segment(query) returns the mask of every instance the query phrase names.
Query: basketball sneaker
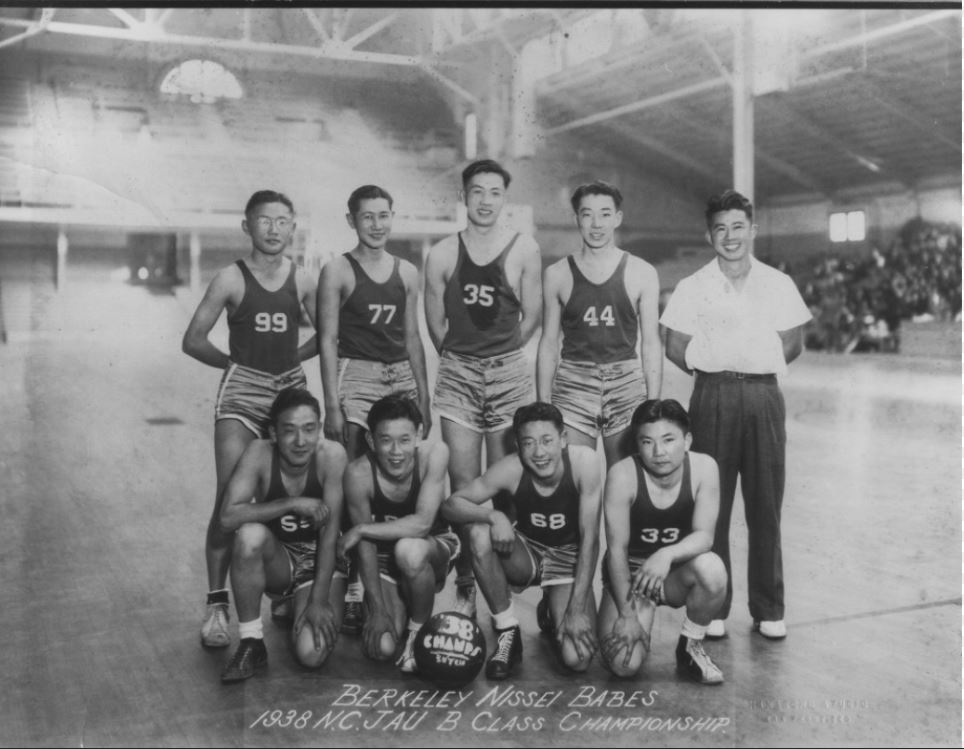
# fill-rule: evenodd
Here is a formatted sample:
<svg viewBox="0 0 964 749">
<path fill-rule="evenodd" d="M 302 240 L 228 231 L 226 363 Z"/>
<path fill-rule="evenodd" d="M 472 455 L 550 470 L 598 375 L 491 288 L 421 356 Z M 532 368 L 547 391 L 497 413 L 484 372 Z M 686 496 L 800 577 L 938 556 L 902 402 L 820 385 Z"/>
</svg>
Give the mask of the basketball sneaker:
<svg viewBox="0 0 964 749">
<path fill-rule="evenodd" d="M 218 648 L 227 647 L 230 643 L 230 638 L 228 630 L 229 613 L 228 602 L 222 603 L 211 603 L 207 604 L 206 616 L 201 629 L 201 642 L 204 647 L 211 648 Z"/>
<path fill-rule="evenodd" d="M 542 598 L 537 606 L 536 610 L 537 622 L 540 630 L 545 634 L 552 635 L 555 633 L 555 626 L 549 608 L 548 596 L 544 593 Z"/>
<path fill-rule="evenodd" d="M 787 630 L 784 620 L 766 621 L 768 620 L 756 621 L 755 619 L 753 628 L 766 638 L 771 639 L 784 639 L 787 635 Z"/>
<path fill-rule="evenodd" d="M 497 638 L 496 651 L 486 664 L 486 678 L 493 680 L 503 680 L 509 677 L 513 668 L 521 661 L 523 648 L 520 627 L 517 625 L 508 629 L 496 630 Z"/>
<path fill-rule="evenodd" d="M 475 620 L 477 615 L 476 598 L 476 587 L 474 578 L 470 577 L 460 577 L 456 579 L 456 593 L 454 605 L 452 610 Z"/>
<path fill-rule="evenodd" d="M 409 630 L 403 650 L 395 663 L 403 674 L 416 674 L 418 670 L 414 654 L 414 648 L 418 633 L 418 630 Z"/>
<path fill-rule="evenodd" d="M 263 640 L 254 638 L 245 638 L 240 641 L 239 646 L 231 659 L 222 671 L 221 678 L 222 683 L 232 683 L 245 680 L 254 675 L 255 671 L 266 667 L 268 659 L 266 649 Z"/>
<path fill-rule="evenodd" d="M 702 641 L 680 635 L 676 651 L 677 669 L 692 679 L 700 683 L 710 685 L 722 684 L 724 680 L 722 672 L 713 662 L 703 648 Z"/>
<path fill-rule="evenodd" d="M 711 639 L 720 639 L 726 636 L 725 621 L 721 619 L 712 619 L 708 626 L 706 633 L 706 638 Z"/>
</svg>

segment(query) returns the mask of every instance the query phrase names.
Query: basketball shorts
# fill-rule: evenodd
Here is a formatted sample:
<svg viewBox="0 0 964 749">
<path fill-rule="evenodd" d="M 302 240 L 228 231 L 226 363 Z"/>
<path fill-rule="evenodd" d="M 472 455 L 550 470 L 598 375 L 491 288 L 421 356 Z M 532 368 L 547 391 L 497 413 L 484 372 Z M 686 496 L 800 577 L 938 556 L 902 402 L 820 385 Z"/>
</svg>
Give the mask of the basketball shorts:
<svg viewBox="0 0 964 749">
<path fill-rule="evenodd" d="M 239 421 L 259 438 L 266 437 L 270 408 L 279 392 L 287 387 L 307 388 L 307 382 L 303 369 L 299 366 L 281 374 L 274 375 L 231 362 L 225 370 L 220 382 L 215 405 L 215 421 L 226 419 L 234 419 Z"/>
<path fill-rule="evenodd" d="M 476 357 L 459 354 L 446 350 L 441 354 L 434 397 L 435 407 L 441 417 L 480 433 L 500 431 L 510 427 L 515 411 L 521 406 L 534 401 L 533 377 L 527 358 L 521 350 L 491 357 Z"/>
<path fill-rule="evenodd" d="M 338 358 L 338 384 L 339 400 L 347 421 L 367 429 L 367 416 L 372 405 L 378 400 L 388 395 L 399 394 L 417 402 L 419 394 L 409 360 L 387 364 L 382 362 L 362 359 Z M 431 414 L 423 414 L 423 419 L 431 419 Z"/>
<path fill-rule="evenodd" d="M 559 362 L 552 387 L 551 402 L 562 412 L 566 425 L 595 438 L 601 434 L 605 438 L 620 432 L 629 426 L 632 414 L 636 407 L 645 400 L 646 390 L 640 364 L 636 359 L 602 364 L 564 360 Z"/>
<path fill-rule="evenodd" d="M 517 530 L 515 532 L 516 541 L 521 544 L 529 556 L 533 572 L 529 580 L 519 587 L 523 589 L 535 585 L 546 587 L 573 583 L 578 556 L 578 546 L 574 544 L 562 546 L 548 546 L 530 538 Z"/>
<path fill-rule="evenodd" d="M 296 591 L 306 586 L 313 584 L 315 577 L 316 542 L 280 542 L 288 558 L 290 574 L 290 583 L 281 598 L 287 598 L 293 596 Z M 344 562 L 336 557 L 335 571 L 333 577 L 338 578 L 347 578 L 347 568 Z"/>
<path fill-rule="evenodd" d="M 609 554 L 607 549 L 603 556 L 601 564 L 601 577 L 603 589 L 612 595 L 611 580 L 608 563 L 609 561 Z M 646 557 L 635 557 L 630 555 L 628 557 L 630 577 L 631 581 L 636 576 L 646 560 Z M 661 600 L 655 602 L 659 604 L 664 604 L 665 602 Z M 675 570 L 678 565 L 674 565 L 671 570 Z"/>
<path fill-rule="evenodd" d="M 449 573 L 452 569 L 461 552 L 461 543 L 458 535 L 450 530 L 441 533 L 428 536 L 436 545 L 438 551 L 447 556 L 446 572 L 436 582 L 436 593 L 441 590 Z M 379 571 L 381 578 L 393 584 L 398 584 L 401 577 L 401 572 L 396 562 L 393 547 L 392 551 L 383 551 L 379 550 L 377 554 Z"/>
</svg>

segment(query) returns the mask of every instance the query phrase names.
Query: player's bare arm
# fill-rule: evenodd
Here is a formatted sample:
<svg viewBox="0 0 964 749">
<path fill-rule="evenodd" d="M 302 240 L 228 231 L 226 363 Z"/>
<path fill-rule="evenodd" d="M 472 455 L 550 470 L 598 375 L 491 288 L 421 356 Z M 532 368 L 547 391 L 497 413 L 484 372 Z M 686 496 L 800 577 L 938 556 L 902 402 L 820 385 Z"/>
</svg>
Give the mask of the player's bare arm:
<svg viewBox="0 0 964 749">
<path fill-rule="evenodd" d="M 437 352 L 441 353 L 441 346 L 447 330 L 447 322 L 445 314 L 444 301 L 445 286 L 457 260 L 457 237 L 453 236 L 444 239 L 430 249 L 425 267 L 425 281 L 424 306 L 426 321 L 430 338 Z"/>
<path fill-rule="evenodd" d="M 530 236 L 522 235 L 513 250 L 520 253 L 521 263 L 521 273 L 519 283 L 519 295 L 521 311 L 520 330 L 521 340 L 523 344 L 528 341 L 539 324 L 542 311 L 542 268 L 541 253 L 538 243 Z"/>
<path fill-rule="evenodd" d="M 444 495 L 444 485 L 448 461 L 448 447 L 443 443 L 437 442 L 430 445 L 423 444 L 421 448 L 424 457 L 424 472 L 418 494 L 415 513 L 386 522 L 368 522 L 356 524 L 343 536 L 341 543 L 342 548 L 346 553 L 363 539 L 374 541 L 394 541 L 404 538 L 422 538 L 427 537 L 437 517 Z"/>
<path fill-rule="evenodd" d="M 573 445 L 568 448 L 575 484 L 579 494 L 579 522 L 580 542 L 572 590 L 566 610 L 557 629 L 556 636 L 560 644 L 567 638 L 571 641 L 580 659 L 589 658 L 598 648 L 593 623 L 587 608 L 592 592 L 592 582 L 599 550 L 599 527 L 601 508 L 601 483 L 598 463 L 595 450 Z"/>
<path fill-rule="evenodd" d="M 778 331 L 782 345 L 784 358 L 787 364 L 791 363 L 801 354 L 803 349 L 804 331 L 805 324 L 782 331 Z"/>
<path fill-rule="evenodd" d="M 543 287 L 543 308 L 542 331 L 538 345 L 536 371 L 537 397 L 539 401 L 550 402 L 551 390 L 559 358 L 562 310 L 565 304 L 564 300 L 571 291 L 572 281 L 567 262 L 564 258 L 545 269 Z"/>
<path fill-rule="evenodd" d="M 308 316 L 314 330 L 317 330 L 318 319 L 316 301 L 317 281 L 312 275 L 302 268 L 297 268 L 296 273 L 296 284 L 298 291 L 299 301 Z M 317 334 L 313 332 L 311 336 L 303 343 L 299 345 L 297 354 L 299 361 L 305 361 L 319 354 Z"/>
<path fill-rule="evenodd" d="M 514 530 L 510 521 L 504 513 L 490 506 L 483 506 L 491 500 L 501 491 L 514 491 L 522 476 L 522 465 L 517 455 L 512 454 L 502 459 L 473 481 L 446 499 L 443 505 L 443 514 L 446 519 L 455 524 L 482 523 L 491 525 L 491 537 L 493 549 L 498 553 L 505 554 L 511 553 L 514 543 Z"/>
<path fill-rule="evenodd" d="M 628 547 L 630 539 L 630 507 L 637 490 L 635 465 L 632 458 L 625 458 L 612 466 L 608 471 L 604 495 L 604 516 L 610 589 L 618 614 L 611 632 L 602 634 L 601 646 L 604 657 L 610 662 L 621 652 L 625 653 L 623 665 L 628 667 L 635 643 L 646 635 L 636 615 L 636 603 L 631 592 L 631 577 L 628 556 Z"/>
<path fill-rule="evenodd" d="M 424 350 L 418 323 L 418 308 L 419 278 L 417 269 L 411 263 L 403 260 L 400 265 L 400 272 L 406 291 L 405 340 L 412 370 L 418 391 L 418 405 L 423 418 L 423 437 L 427 438 L 432 426 L 431 404 Z"/>
<path fill-rule="evenodd" d="M 628 286 L 631 282 L 635 288 L 626 290 L 635 301 L 640 334 L 640 348 L 643 374 L 646 384 L 647 399 L 659 399 L 661 390 L 663 369 L 663 353 L 659 330 L 658 318 L 659 282 L 657 271 L 651 264 L 639 258 L 630 256 L 625 279 Z"/>
<path fill-rule="evenodd" d="M 229 364 L 229 355 L 218 348 L 209 340 L 209 335 L 221 314 L 226 309 L 231 310 L 239 304 L 243 293 L 243 280 L 237 267 L 232 265 L 220 271 L 210 283 L 190 322 L 182 340 L 182 351 L 200 362 L 223 370 Z"/>
<path fill-rule="evenodd" d="M 346 421 L 341 409 L 337 378 L 339 316 L 342 303 L 349 293 L 353 280 L 348 262 L 343 257 L 339 256 L 332 259 L 323 267 L 317 287 L 316 315 L 320 325 L 319 336 L 320 368 L 325 409 L 324 432 L 326 438 L 344 443 L 346 439 Z"/>
<path fill-rule="evenodd" d="M 337 628 L 335 624 L 335 612 L 329 602 L 330 588 L 336 565 L 336 550 L 343 508 L 343 482 L 347 459 L 344 448 L 340 444 L 329 441 L 322 441 L 316 455 L 317 477 L 322 487 L 324 505 L 328 511 L 328 522 L 319 529 L 315 557 L 315 575 L 307 605 L 293 627 L 296 638 L 304 626 L 311 626 L 316 649 L 321 649 L 323 643 L 334 643 L 337 637 Z"/>
<path fill-rule="evenodd" d="M 691 371 L 687 365 L 685 358 L 686 350 L 693 336 L 675 330 L 671 328 L 665 328 L 667 332 L 666 345 L 666 357 L 683 371 L 689 374 Z"/>
<path fill-rule="evenodd" d="M 269 480 L 272 446 L 267 440 L 256 440 L 247 446 L 225 490 L 225 497 L 220 516 L 220 526 L 225 533 L 232 533 L 246 523 L 264 523 L 290 513 L 309 519 L 318 527 L 328 522 L 329 511 L 322 499 L 300 496 L 269 502 L 251 501 L 252 497 L 262 496 Z"/>
<path fill-rule="evenodd" d="M 368 605 L 368 613 L 362 629 L 363 650 L 368 657 L 377 660 L 386 660 L 389 656 L 384 655 L 380 646 L 383 635 L 389 633 L 394 639 L 398 637 L 392 618 L 390 605 L 384 600 L 378 567 L 376 548 L 373 542 L 363 539 L 357 543 L 357 559 L 359 567 L 359 574 L 365 589 L 365 599 Z M 369 459 L 364 456 L 351 462 L 346 469 L 344 485 L 344 500 L 353 526 L 369 522 L 371 518 L 371 501 L 374 489 Z M 344 557 L 343 540 L 339 538 L 337 554 Z"/>
<path fill-rule="evenodd" d="M 716 463 L 711 456 L 690 452 L 691 478 L 695 503 L 692 525 L 692 532 L 673 545 L 663 547 L 647 558 L 632 583 L 633 591 L 655 599 L 661 596 L 663 583 L 673 566 L 682 564 L 712 549 L 719 506 L 719 472 Z"/>
</svg>

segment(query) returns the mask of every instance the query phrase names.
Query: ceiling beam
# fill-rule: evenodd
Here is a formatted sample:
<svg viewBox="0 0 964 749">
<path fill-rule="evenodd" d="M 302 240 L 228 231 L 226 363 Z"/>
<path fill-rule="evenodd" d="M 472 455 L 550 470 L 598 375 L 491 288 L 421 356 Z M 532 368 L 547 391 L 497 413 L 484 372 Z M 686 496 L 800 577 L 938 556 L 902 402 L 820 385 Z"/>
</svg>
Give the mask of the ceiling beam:
<svg viewBox="0 0 964 749">
<path fill-rule="evenodd" d="M 108 12 L 117 18 L 129 28 L 133 29 L 141 26 L 143 22 L 133 17 L 125 10 L 118 8 L 107 8 Z"/>
<path fill-rule="evenodd" d="M 477 107 L 481 107 L 481 100 L 476 96 L 452 80 L 441 73 L 432 66 L 424 62 L 419 62 L 418 67 L 433 79 L 437 81 Z"/>
<path fill-rule="evenodd" d="M 330 34 L 321 20 L 316 14 L 315 10 L 311 8 L 302 8 L 303 12 L 307 18 L 310 24 L 321 39 L 323 43 L 328 42 L 331 40 Z"/>
<path fill-rule="evenodd" d="M 547 136 L 608 120 L 630 113 L 639 111 L 672 101 L 715 89 L 727 84 L 726 78 L 718 77 L 653 96 L 571 121 L 567 123 L 545 129 Z"/>
<path fill-rule="evenodd" d="M 936 121 L 932 121 L 919 116 L 913 106 L 903 101 L 896 95 L 884 88 L 871 74 L 860 87 L 861 92 L 869 97 L 894 115 L 918 130 L 924 135 L 938 141 L 955 149 L 957 153 L 962 153 L 962 147 L 960 139 L 955 139 Z"/>
<path fill-rule="evenodd" d="M 773 170 L 792 180 L 797 184 L 825 195 L 830 195 L 833 191 L 830 187 L 815 178 L 798 167 L 767 151 L 755 146 L 755 159 Z M 685 127 L 695 132 L 699 138 L 710 141 L 720 136 L 719 130 L 703 124 L 701 116 L 691 108 L 682 103 L 678 103 L 666 108 L 667 113 L 677 121 L 681 127 Z"/>
<path fill-rule="evenodd" d="M 606 127 L 638 144 L 655 152 L 685 167 L 704 178 L 716 182 L 719 178 L 719 173 L 707 167 L 704 163 L 681 151 L 657 139 L 641 134 L 638 129 L 618 120 L 607 123 Z"/>
<path fill-rule="evenodd" d="M 946 9 L 924 14 L 880 28 L 840 40 L 815 47 L 800 53 L 800 60 L 808 60 L 825 55 L 829 53 L 856 46 L 861 46 L 867 43 L 881 40 L 891 36 L 897 35 L 921 26 L 926 26 L 948 18 L 961 19 L 961 9 Z"/>
<path fill-rule="evenodd" d="M 875 173 L 882 173 L 886 171 L 875 160 L 856 151 L 854 146 L 839 136 L 831 132 L 824 126 L 815 122 L 786 101 L 782 94 L 773 94 L 757 98 L 758 105 L 780 112 L 785 118 L 806 132 L 809 136 L 830 146 L 868 170 Z"/>
<path fill-rule="evenodd" d="M 236 51 L 271 54 L 282 54 L 314 58 L 393 65 L 407 67 L 418 67 L 423 63 L 417 56 L 341 49 L 335 46 L 318 47 L 190 35 L 167 33 L 159 29 L 123 29 L 85 24 L 50 22 L 46 28 L 47 32 L 95 38 L 103 38 L 135 42 L 143 42 L 194 47 L 205 47 Z M 30 27 L 34 22 L 24 23 L 16 19 L 0 19 L 0 25 Z"/>
<path fill-rule="evenodd" d="M 361 43 L 393 23 L 398 18 L 398 13 L 391 13 L 342 43 L 349 49 L 354 48 Z"/>
</svg>

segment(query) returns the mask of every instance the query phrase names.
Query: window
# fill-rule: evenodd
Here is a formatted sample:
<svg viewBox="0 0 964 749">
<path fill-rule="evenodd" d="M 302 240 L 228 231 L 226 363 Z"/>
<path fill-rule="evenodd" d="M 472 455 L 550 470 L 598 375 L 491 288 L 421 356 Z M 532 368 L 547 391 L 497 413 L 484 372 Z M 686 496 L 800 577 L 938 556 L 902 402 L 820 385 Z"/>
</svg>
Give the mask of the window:
<svg viewBox="0 0 964 749">
<path fill-rule="evenodd" d="M 193 103 L 210 103 L 220 99 L 240 99 L 243 94 L 239 81 L 232 73 L 219 63 L 210 60 L 193 59 L 184 62 L 172 69 L 165 77 L 160 86 L 161 93 L 188 96 Z"/>
<path fill-rule="evenodd" d="M 838 243 L 853 241 L 864 241 L 866 234 L 865 211 L 855 211 L 831 213 L 829 219 L 829 231 L 831 242 Z"/>
</svg>

